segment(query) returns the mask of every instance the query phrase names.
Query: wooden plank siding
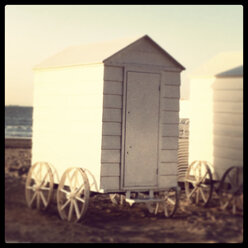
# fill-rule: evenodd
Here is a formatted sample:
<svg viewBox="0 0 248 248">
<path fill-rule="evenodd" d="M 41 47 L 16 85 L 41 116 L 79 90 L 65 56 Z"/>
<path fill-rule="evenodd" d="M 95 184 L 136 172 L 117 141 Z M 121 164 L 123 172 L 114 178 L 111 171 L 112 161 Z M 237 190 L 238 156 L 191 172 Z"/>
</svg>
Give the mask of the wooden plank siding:
<svg viewBox="0 0 248 248">
<path fill-rule="evenodd" d="M 243 121 L 243 114 L 241 113 L 217 113 L 219 114 L 214 114 L 214 123 L 216 124 L 233 125 L 233 126 L 240 125 Z"/>
<path fill-rule="evenodd" d="M 234 158 L 238 159 L 243 157 L 243 149 L 232 148 L 220 146 L 216 146 L 215 144 L 214 155 L 214 156 L 228 159 L 236 159 Z"/>
<path fill-rule="evenodd" d="M 213 150 L 214 163 L 216 170 L 220 178 L 226 170 L 231 166 L 243 165 L 243 96 L 243 78 L 217 78 L 213 85 L 213 120 L 214 124 L 213 129 L 213 136 L 214 152 Z"/>
<path fill-rule="evenodd" d="M 214 91 L 221 90 L 225 90 L 225 91 L 229 90 L 233 91 L 235 90 L 239 90 L 243 91 L 243 78 L 218 78 L 213 85 L 213 87 L 212 87 Z"/>
<path fill-rule="evenodd" d="M 216 147 L 220 146 L 232 148 L 242 149 L 243 147 L 243 136 L 234 136 L 236 137 L 226 136 L 216 135 L 215 134 L 213 143 Z"/>
<path fill-rule="evenodd" d="M 171 72 L 162 72 L 161 83 L 160 106 L 160 143 L 159 166 L 158 171 L 159 175 L 158 179 L 159 187 L 168 187 L 172 185 L 176 185 L 177 181 L 178 167 L 178 145 L 179 127 L 178 129 L 179 121 L 179 109 L 180 87 L 180 77 L 179 73 Z"/>
<path fill-rule="evenodd" d="M 219 124 L 215 124 L 213 128 L 213 134 L 215 135 L 231 137 L 242 137 L 243 135 L 243 127 L 240 123 L 240 125 L 231 125 Z"/>
<path fill-rule="evenodd" d="M 241 158 L 237 159 L 233 158 L 227 158 L 219 157 L 215 155 L 214 160 L 215 164 L 219 166 L 215 166 L 216 174 L 217 176 L 218 174 L 218 179 L 220 180 L 223 174 L 226 170 L 232 166 L 243 166 L 243 159 Z"/>
<path fill-rule="evenodd" d="M 215 101 L 213 105 L 214 111 L 216 113 L 242 113 L 243 111 L 243 102 L 220 101 Z"/>
<path fill-rule="evenodd" d="M 241 90 L 215 90 L 213 93 L 213 100 L 217 102 L 222 101 L 227 102 L 225 101 L 232 102 L 243 102 L 243 91 Z"/>
<path fill-rule="evenodd" d="M 121 78 L 123 74 L 122 67 L 105 66 L 104 84 L 103 115 L 102 147 L 101 170 L 101 179 L 102 187 L 106 190 L 117 190 L 119 186 L 117 182 L 121 175 L 120 165 L 121 161 L 121 136 L 122 114 L 123 90 L 123 82 Z M 158 187 L 165 187 L 170 185 L 173 180 L 177 179 L 178 137 L 179 133 L 178 128 L 179 119 L 180 75 L 175 72 L 163 72 L 162 75 L 160 92 L 160 143 L 158 173 L 159 171 Z M 165 80 L 164 77 L 168 77 Z M 168 180 L 166 179 L 168 175 Z"/>
<path fill-rule="evenodd" d="M 120 179 L 121 145 L 121 127 L 122 123 L 123 85 L 123 67 L 105 66 L 104 69 L 103 106 L 102 138 L 102 142 L 101 171 L 101 187 L 105 190 L 120 190 Z"/>
</svg>

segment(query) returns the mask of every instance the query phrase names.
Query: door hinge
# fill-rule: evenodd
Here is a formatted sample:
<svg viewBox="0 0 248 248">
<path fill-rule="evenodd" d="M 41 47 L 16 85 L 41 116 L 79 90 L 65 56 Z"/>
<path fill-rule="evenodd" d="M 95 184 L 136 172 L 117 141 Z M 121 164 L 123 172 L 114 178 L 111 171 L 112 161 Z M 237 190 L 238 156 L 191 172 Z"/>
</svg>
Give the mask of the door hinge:
<svg viewBox="0 0 248 248">
<path fill-rule="evenodd" d="M 158 167 L 156 170 L 156 174 L 158 175 Z"/>
</svg>

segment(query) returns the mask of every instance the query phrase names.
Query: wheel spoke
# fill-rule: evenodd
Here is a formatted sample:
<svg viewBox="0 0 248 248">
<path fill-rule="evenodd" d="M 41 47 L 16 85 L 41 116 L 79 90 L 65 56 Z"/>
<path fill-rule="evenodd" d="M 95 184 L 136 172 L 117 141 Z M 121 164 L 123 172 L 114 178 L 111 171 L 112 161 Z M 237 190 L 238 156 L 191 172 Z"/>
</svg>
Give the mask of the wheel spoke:
<svg viewBox="0 0 248 248">
<path fill-rule="evenodd" d="M 40 179 L 38 175 L 37 174 L 38 172 L 33 171 L 32 174 L 34 180 L 38 182 L 40 182 Z"/>
<path fill-rule="evenodd" d="M 49 192 L 50 188 L 48 187 L 43 187 L 45 186 L 39 188 L 43 190 L 48 190 Z"/>
<path fill-rule="evenodd" d="M 78 183 L 78 173 L 75 173 L 74 187 L 74 189 L 77 187 Z M 76 172 L 77 172 L 77 171 L 76 170 Z"/>
<path fill-rule="evenodd" d="M 82 190 L 84 189 L 84 184 L 82 184 L 75 192 L 76 195 L 80 195 Z"/>
<path fill-rule="evenodd" d="M 53 187 L 53 174 L 51 169 L 48 163 L 44 162 L 38 162 L 31 166 L 31 167 L 28 174 L 25 188 L 26 200 L 28 204 L 28 206 L 33 207 L 39 210 L 45 210 L 49 205 L 52 199 Z M 32 196 L 30 191 L 34 191 L 34 193 Z"/>
<path fill-rule="evenodd" d="M 167 199 L 169 203 L 170 202 L 173 206 L 174 205 L 177 203 L 175 201 L 170 198 Z"/>
<path fill-rule="evenodd" d="M 32 186 L 27 186 L 26 189 L 31 189 L 29 190 L 35 191 L 35 188 Z"/>
<path fill-rule="evenodd" d="M 158 212 L 159 208 L 159 203 L 156 203 L 155 212 L 155 216 Z"/>
<path fill-rule="evenodd" d="M 200 181 L 201 184 L 205 179 L 208 173 L 208 171 L 206 171 L 206 172 Z"/>
<path fill-rule="evenodd" d="M 80 219 L 80 213 L 78 207 L 78 206 L 75 200 L 73 200 L 74 205 L 76 214 L 77 215 L 77 219 Z"/>
<path fill-rule="evenodd" d="M 207 200 L 205 196 L 202 188 L 199 188 L 202 198 L 205 203 L 207 202 Z"/>
<path fill-rule="evenodd" d="M 199 181 L 201 177 L 202 161 L 200 161 L 200 163 L 198 165 L 198 169 L 199 175 L 198 173 L 199 177 Z"/>
<path fill-rule="evenodd" d="M 76 199 L 81 202 L 84 203 L 85 203 L 85 200 L 77 196 L 76 195 Z"/>
<path fill-rule="evenodd" d="M 70 201 L 70 199 L 68 199 L 63 205 L 60 209 L 62 210 L 67 206 Z"/>
<path fill-rule="evenodd" d="M 67 191 L 62 188 L 61 190 L 60 188 L 60 191 L 66 194 L 70 194 L 71 193 Z"/>
<path fill-rule="evenodd" d="M 168 209 L 167 210 L 167 206 L 168 205 L 164 204 L 164 210 L 165 216 L 169 216 Z"/>
<path fill-rule="evenodd" d="M 68 168 L 64 173 L 59 183 L 58 191 L 57 196 L 57 207 L 60 217 L 69 221 L 77 222 L 84 216 L 88 207 L 90 194 L 88 179 L 83 169 L 74 167 L 72 168 Z M 84 190 L 84 192 L 81 191 Z"/>
<path fill-rule="evenodd" d="M 69 186 L 72 190 L 72 180 L 68 172 L 67 177 L 69 182 Z"/>
<path fill-rule="evenodd" d="M 200 203 L 199 202 L 199 187 L 198 190 L 196 192 L 196 204 Z"/>
<path fill-rule="evenodd" d="M 47 171 L 41 183 L 41 186 L 44 186 L 44 184 L 46 181 L 46 179 L 49 173 L 49 171 Z"/>
<path fill-rule="evenodd" d="M 40 196 L 39 192 L 37 192 L 37 196 L 36 201 L 37 199 L 36 203 L 37 209 L 40 209 Z"/>
<path fill-rule="evenodd" d="M 74 202 L 70 201 L 70 206 L 68 216 L 68 221 L 71 221 L 73 209 L 73 203 Z"/>
<path fill-rule="evenodd" d="M 194 194 L 198 187 L 194 187 L 194 188 L 190 193 L 188 196 L 189 200 L 193 194 Z"/>
<path fill-rule="evenodd" d="M 190 182 L 190 183 L 195 184 L 196 182 L 196 180 L 186 178 L 185 181 Z"/>
<path fill-rule="evenodd" d="M 229 201 L 228 201 L 224 203 L 222 201 L 221 209 L 225 210 L 229 204 Z"/>
<path fill-rule="evenodd" d="M 34 201 L 37 194 L 37 192 L 36 190 L 31 200 L 29 205 L 31 206 L 33 202 Z"/>
<path fill-rule="evenodd" d="M 47 202 L 42 192 L 43 191 L 38 192 L 40 193 L 40 196 L 45 207 L 47 206 Z"/>
<path fill-rule="evenodd" d="M 76 186 L 75 184 L 77 171 L 76 169 L 73 173 L 71 179 L 70 177 L 71 180 L 70 185 L 72 189 L 73 192 Z"/>
</svg>

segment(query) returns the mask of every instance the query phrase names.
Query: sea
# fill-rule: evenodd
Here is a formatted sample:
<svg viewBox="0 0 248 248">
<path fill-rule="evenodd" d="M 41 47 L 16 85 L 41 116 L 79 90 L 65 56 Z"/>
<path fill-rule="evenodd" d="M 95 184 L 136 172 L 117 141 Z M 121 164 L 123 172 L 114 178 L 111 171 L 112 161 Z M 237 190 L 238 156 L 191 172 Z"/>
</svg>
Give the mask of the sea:
<svg viewBox="0 0 248 248">
<path fill-rule="evenodd" d="M 5 106 L 5 138 L 26 138 L 31 139 L 32 137 L 32 119 L 33 107 L 19 106 Z"/>
<path fill-rule="evenodd" d="M 5 138 L 27 138 L 31 139 L 32 137 L 32 121 L 33 107 L 15 106 L 5 106 Z M 189 119 L 185 118 L 180 118 L 179 129 L 179 137 L 182 138 L 187 138 L 188 136 Z"/>
</svg>

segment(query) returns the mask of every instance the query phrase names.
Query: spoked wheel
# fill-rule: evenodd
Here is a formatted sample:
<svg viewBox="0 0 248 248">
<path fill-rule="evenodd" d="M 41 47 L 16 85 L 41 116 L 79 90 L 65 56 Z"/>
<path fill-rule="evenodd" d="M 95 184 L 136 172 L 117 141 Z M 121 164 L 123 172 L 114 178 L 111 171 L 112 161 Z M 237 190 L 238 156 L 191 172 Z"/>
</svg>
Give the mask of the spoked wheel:
<svg viewBox="0 0 248 248">
<path fill-rule="evenodd" d="M 221 209 L 226 210 L 224 209 L 231 210 L 233 214 L 236 214 L 237 209 L 242 211 L 243 207 L 243 168 L 234 166 L 235 167 L 231 167 L 224 173 L 222 178 L 220 184 L 218 192 L 219 193 L 220 205 Z"/>
<path fill-rule="evenodd" d="M 203 206 L 207 206 L 211 198 L 213 191 L 213 187 L 212 174 L 210 169 L 206 161 L 195 161 L 190 164 L 190 165 L 187 170 L 185 178 L 185 190 L 186 196 L 189 202 L 192 203 Z"/>
<path fill-rule="evenodd" d="M 88 169 L 84 169 L 84 173 L 85 172 L 88 179 L 89 184 L 90 188 L 90 191 L 93 191 L 98 192 L 99 190 L 97 184 L 97 183 L 94 176 Z"/>
<path fill-rule="evenodd" d="M 57 192 L 57 206 L 60 216 L 63 220 L 67 220 L 71 222 L 77 222 L 81 220 L 86 213 L 88 206 L 89 202 L 90 190 L 88 179 L 83 169 L 79 168 L 68 168 L 64 173 L 60 181 Z"/>
<path fill-rule="evenodd" d="M 53 189 L 54 181 L 53 174 L 51 168 L 48 163 L 44 162 L 36 162 L 30 169 L 27 178 L 25 188 L 25 192 L 26 200 L 28 207 L 33 208 L 35 208 L 39 210 L 43 210 L 47 209 L 47 208 L 51 202 L 53 193 Z"/>
<path fill-rule="evenodd" d="M 125 196 L 121 194 L 115 193 L 114 194 L 110 194 L 109 196 L 111 201 L 114 205 L 123 205 L 125 200 Z"/>
<path fill-rule="evenodd" d="M 178 193 L 178 189 L 176 188 L 170 188 L 168 191 L 160 192 L 154 197 L 156 197 L 162 200 L 161 202 L 148 203 L 146 204 L 148 209 L 150 213 L 154 213 L 155 215 L 160 214 L 158 215 L 163 215 L 167 218 L 168 218 L 172 217 L 175 213 L 178 206 L 178 200 L 179 198 Z"/>
</svg>

